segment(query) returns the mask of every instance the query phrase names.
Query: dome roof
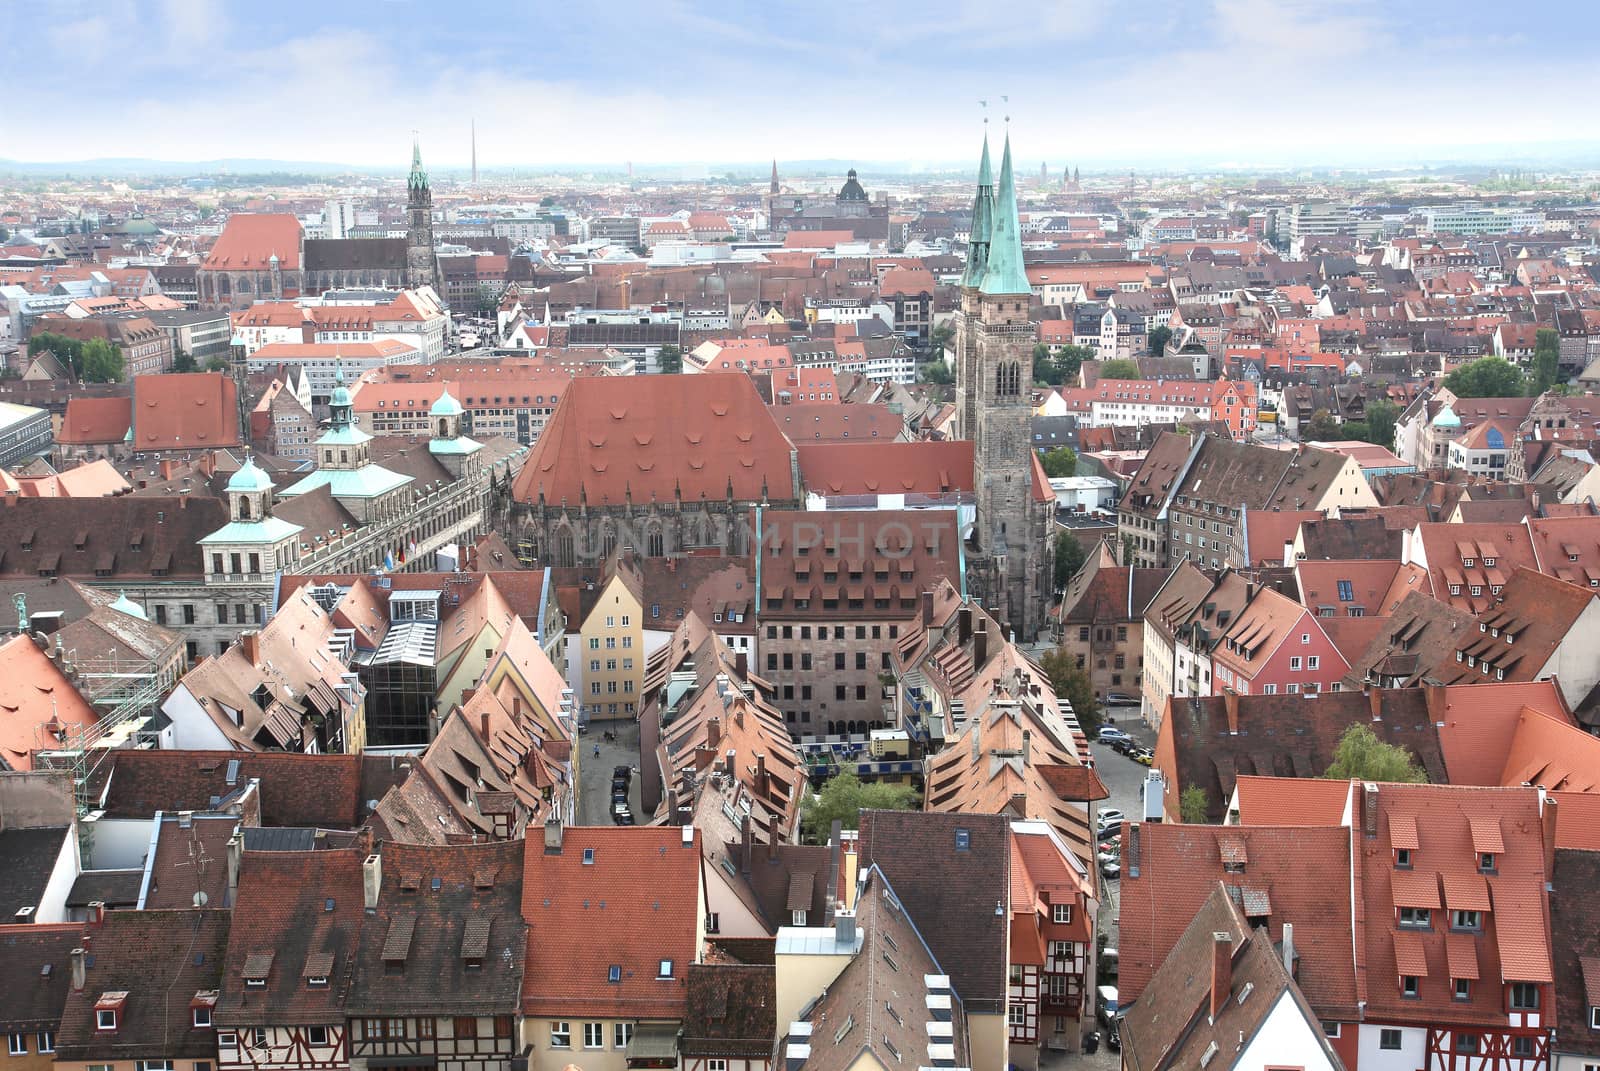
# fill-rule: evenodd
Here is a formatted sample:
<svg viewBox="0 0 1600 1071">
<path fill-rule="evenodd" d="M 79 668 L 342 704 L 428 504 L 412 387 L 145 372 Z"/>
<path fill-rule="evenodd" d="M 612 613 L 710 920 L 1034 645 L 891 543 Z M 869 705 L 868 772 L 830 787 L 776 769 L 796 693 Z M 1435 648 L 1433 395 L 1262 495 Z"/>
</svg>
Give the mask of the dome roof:
<svg viewBox="0 0 1600 1071">
<path fill-rule="evenodd" d="M 110 609 L 118 611 L 141 620 L 148 620 L 146 611 L 127 597 L 124 592 L 119 592 L 118 598 L 110 605 Z"/>
<path fill-rule="evenodd" d="M 463 414 L 463 407 L 450 393 L 447 388 L 429 410 L 432 417 L 459 416 Z"/>
<path fill-rule="evenodd" d="M 1461 426 L 1461 420 L 1450 405 L 1446 404 L 1431 421 L 1434 427 L 1442 427 L 1457 428 Z"/>
<path fill-rule="evenodd" d="M 245 463 L 228 481 L 227 492 L 252 493 L 271 490 L 273 484 L 265 472 L 255 465 L 253 458 L 248 458 Z"/>
<path fill-rule="evenodd" d="M 836 200 L 843 202 L 847 201 L 864 202 L 868 200 L 866 192 L 857 179 L 857 172 L 852 167 L 847 174 L 847 180 L 840 189 Z"/>
<path fill-rule="evenodd" d="M 349 390 L 341 383 L 331 392 L 329 402 L 331 408 L 349 408 L 353 406 L 353 399 Z"/>
</svg>

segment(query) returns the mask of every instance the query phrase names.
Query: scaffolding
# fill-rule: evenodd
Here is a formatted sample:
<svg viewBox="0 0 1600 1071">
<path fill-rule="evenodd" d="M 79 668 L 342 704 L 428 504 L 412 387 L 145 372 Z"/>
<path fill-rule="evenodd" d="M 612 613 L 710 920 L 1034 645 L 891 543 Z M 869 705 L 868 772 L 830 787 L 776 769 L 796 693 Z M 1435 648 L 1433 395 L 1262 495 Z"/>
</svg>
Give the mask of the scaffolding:
<svg viewBox="0 0 1600 1071">
<path fill-rule="evenodd" d="M 40 766 L 67 771 L 71 774 L 81 837 L 87 839 L 89 824 L 81 821 L 93 808 L 92 787 L 99 768 L 113 750 L 132 745 L 144 730 L 164 695 L 164 684 L 158 674 L 109 674 L 123 679 L 117 689 L 114 704 L 92 725 L 59 727 L 48 735 L 48 746 L 40 746 L 37 758 Z M 48 731 L 41 726 L 42 737 Z M 89 843 L 81 845 L 87 852 Z"/>
</svg>

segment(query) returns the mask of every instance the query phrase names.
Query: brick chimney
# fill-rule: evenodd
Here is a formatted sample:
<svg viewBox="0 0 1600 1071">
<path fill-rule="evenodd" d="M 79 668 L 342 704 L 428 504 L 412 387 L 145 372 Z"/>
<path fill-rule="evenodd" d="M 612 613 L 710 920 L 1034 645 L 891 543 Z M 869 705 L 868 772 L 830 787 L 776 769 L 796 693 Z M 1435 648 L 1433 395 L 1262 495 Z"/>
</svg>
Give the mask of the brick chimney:
<svg viewBox="0 0 1600 1071">
<path fill-rule="evenodd" d="M 1367 693 L 1372 721 L 1377 722 L 1382 721 L 1382 703 L 1383 689 L 1373 686 Z"/>
<path fill-rule="evenodd" d="M 979 669 L 986 663 L 988 654 L 988 644 L 987 619 L 981 616 L 977 620 L 973 637 L 973 669 Z"/>
<path fill-rule="evenodd" d="M 1547 886 L 1553 879 L 1555 860 L 1557 821 L 1557 801 L 1550 793 L 1541 791 L 1541 817 L 1545 878 Z"/>
<path fill-rule="evenodd" d="M 713 717 L 707 719 L 707 747 L 715 749 L 719 746 L 722 734 L 720 717 Z"/>
<path fill-rule="evenodd" d="M 544 827 L 544 848 L 546 854 L 560 854 L 562 849 L 563 827 L 559 816 L 552 812 L 545 822 Z"/>
<path fill-rule="evenodd" d="M 931 628 L 933 620 L 934 600 L 934 593 L 930 590 L 921 593 L 921 617 L 923 626 Z"/>
<path fill-rule="evenodd" d="M 1376 837 L 1379 799 L 1379 789 L 1376 783 L 1362 782 L 1361 787 L 1363 795 L 1362 806 L 1363 835 L 1370 838 Z"/>
<path fill-rule="evenodd" d="M 364 909 L 370 912 L 376 910 L 381 886 L 381 856 L 377 854 L 371 854 L 366 857 L 363 863 L 363 889 Z"/>
<path fill-rule="evenodd" d="M 1231 993 L 1231 963 L 1233 951 L 1233 937 L 1229 932 L 1217 931 L 1213 933 L 1213 949 L 1210 1017 L 1213 1023 L 1229 1000 Z"/>
<path fill-rule="evenodd" d="M 1237 735 L 1239 730 L 1239 695 L 1230 691 L 1224 694 L 1224 701 L 1230 735 Z"/>
<path fill-rule="evenodd" d="M 86 951 L 83 947 L 73 948 L 70 954 L 71 960 L 71 983 L 73 991 L 82 991 L 86 984 Z"/>
<path fill-rule="evenodd" d="M 241 634 L 239 640 L 244 656 L 251 665 L 259 665 L 259 631 L 251 630 Z"/>
</svg>

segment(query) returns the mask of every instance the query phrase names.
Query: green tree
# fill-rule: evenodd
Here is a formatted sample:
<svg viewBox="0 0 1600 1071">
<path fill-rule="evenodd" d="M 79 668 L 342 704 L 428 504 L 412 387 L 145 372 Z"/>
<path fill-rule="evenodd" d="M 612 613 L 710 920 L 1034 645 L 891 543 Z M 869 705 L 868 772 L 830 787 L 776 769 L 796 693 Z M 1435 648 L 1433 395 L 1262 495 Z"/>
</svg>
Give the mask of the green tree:
<svg viewBox="0 0 1600 1071">
<path fill-rule="evenodd" d="M 194 372 L 198 370 L 197 363 L 191 354 L 180 348 L 175 352 L 172 364 L 171 371 L 175 373 L 183 373 Z"/>
<path fill-rule="evenodd" d="M 1399 407 L 1394 403 L 1386 399 L 1378 399 L 1368 403 L 1365 407 L 1365 422 L 1367 426 L 1366 440 L 1393 450 L 1394 442 L 1394 429 L 1399 413 Z"/>
<path fill-rule="evenodd" d="M 1147 331 L 1147 346 L 1149 353 L 1155 356 L 1163 355 L 1165 347 L 1172 337 L 1173 332 L 1168 326 L 1157 326 Z"/>
<path fill-rule="evenodd" d="M 30 357 L 35 356 L 42 352 L 48 352 L 54 355 L 74 378 L 82 378 L 83 342 L 50 332 L 33 334 L 29 341 L 28 350 Z"/>
<path fill-rule="evenodd" d="M 1061 382 L 1060 374 L 1051 351 L 1047 344 L 1040 342 L 1035 345 L 1032 352 L 1033 364 L 1033 379 L 1036 384 L 1056 385 Z"/>
<path fill-rule="evenodd" d="M 1539 328 L 1536 333 L 1536 344 L 1532 363 L 1533 371 L 1533 381 L 1529 388 L 1529 394 L 1536 396 L 1541 394 L 1555 385 L 1559 369 L 1559 334 L 1552 328 Z"/>
<path fill-rule="evenodd" d="M 675 345 L 668 344 L 661 347 L 658 356 L 658 364 L 660 371 L 664 374 L 675 374 L 682 371 L 682 353 L 681 348 Z"/>
<path fill-rule="evenodd" d="M 1192 824 L 1205 824 L 1209 818 L 1209 799 L 1205 790 L 1196 784 L 1183 789 L 1180 795 L 1180 818 L 1183 823 Z"/>
<path fill-rule="evenodd" d="M 1078 378 L 1081 366 L 1086 361 L 1095 360 L 1095 351 L 1087 347 L 1072 345 L 1065 345 L 1057 349 L 1054 359 L 1054 364 L 1061 377 L 1060 383 L 1075 382 Z"/>
<path fill-rule="evenodd" d="M 1077 666 L 1075 657 L 1058 648 L 1043 655 L 1039 663 L 1049 679 L 1058 699 L 1066 699 L 1077 717 L 1080 728 L 1087 733 L 1093 733 L 1100 723 L 1100 705 L 1095 697 L 1092 683 L 1086 670 Z"/>
<path fill-rule="evenodd" d="M 213 355 L 207 359 L 205 366 L 205 371 L 216 372 L 224 372 L 228 371 L 230 367 L 228 359 L 219 355 Z"/>
<path fill-rule="evenodd" d="M 1487 356 L 1475 360 L 1458 368 L 1445 377 L 1444 386 L 1459 397 L 1467 398 L 1523 396 L 1526 388 L 1526 377 L 1518 368 L 1499 357 Z"/>
<path fill-rule="evenodd" d="M 1340 779 L 1357 778 L 1370 781 L 1412 783 L 1424 783 L 1428 780 L 1425 772 L 1417 766 L 1411 753 L 1402 746 L 1388 744 L 1379 739 L 1367 725 L 1356 722 L 1344 732 L 1336 748 L 1334 761 L 1325 774 L 1325 778 Z"/>
<path fill-rule="evenodd" d="M 922 363 L 917 367 L 918 380 L 924 383 L 940 385 L 949 385 L 954 383 L 954 376 L 952 371 L 942 358 L 937 356 L 933 359 Z"/>
<path fill-rule="evenodd" d="M 1074 450 L 1067 446 L 1060 446 L 1042 453 L 1040 461 L 1048 477 L 1069 477 L 1075 475 L 1077 456 Z"/>
<path fill-rule="evenodd" d="M 1124 532 L 1121 537 L 1121 552 L 1120 565 L 1131 567 L 1135 563 L 1137 555 L 1137 543 L 1136 538 L 1133 534 Z"/>
<path fill-rule="evenodd" d="M 930 334 L 929 350 L 934 357 L 942 359 L 942 355 L 951 342 L 954 336 L 954 329 L 947 323 L 941 323 L 933 328 Z"/>
<path fill-rule="evenodd" d="M 843 772 L 830 779 L 818 793 L 806 792 L 802 801 L 802 829 L 809 843 L 826 844 L 834 821 L 838 820 L 846 830 L 859 828 L 861 809 L 911 810 L 919 806 L 917 791 L 908 785 L 879 782 L 862 782 L 853 772 Z"/>
<path fill-rule="evenodd" d="M 1054 587 L 1058 590 L 1064 590 L 1071 579 L 1082 567 L 1087 557 L 1086 551 L 1070 531 L 1063 530 L 1056 533 L 1054 559 Z"/>
<path fill-rule="evenodd" d="M 1305 440 L 1328 440 L 1337 439 L 1340 435 L 1339 423 L 1335 420 L 1328 410 L 1324 408 L 1319 408 L 1314 412 L 1310 421 L 1302 433 L 1301 438 Z"/>
<path fill-rule="evenodd" d="M 82 379 L 87 382 L 120 382 L 124 373 L 124 361 L 120 350 L 104 339 L 91 339 L 84 343 L 82 351 Z"/>
<path fill-rule="evenodd" d="M 1100 372 L 1100 378 L 1107 380 L 1140 380 L 1141 376 L 1136 362 L 1128 359 L 1115 359 L 1103 362 Z"/>
</svg>

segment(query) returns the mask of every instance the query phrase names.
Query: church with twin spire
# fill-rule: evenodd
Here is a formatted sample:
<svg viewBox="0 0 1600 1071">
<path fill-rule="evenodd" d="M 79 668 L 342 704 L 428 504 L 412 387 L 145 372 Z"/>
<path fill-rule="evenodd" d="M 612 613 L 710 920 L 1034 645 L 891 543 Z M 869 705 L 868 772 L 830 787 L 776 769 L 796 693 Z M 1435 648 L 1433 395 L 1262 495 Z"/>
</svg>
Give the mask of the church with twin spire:
<svg viewBox="0 0 1600 1071">
<path fill-rule="evenodd" d="M 1052 516 L 1056 501 L 1031 442 L 1034 327 L 1030 317 L 1033 295 L 1024 267 L 1018 206 L 1008 132 L 997 184 L 993 176 L 988 141 L 985 135 L 974 202 L 968 260 L 961 281 L 955 336 L 958 436 L 974 443 L 975 520 L 966 540 L 967 582 L 971 595 L 1003 621 L 1018 640 L 1033 641 L 1044 631 L 1052 590 L 1053 567 Z"/>
</svg>

